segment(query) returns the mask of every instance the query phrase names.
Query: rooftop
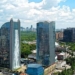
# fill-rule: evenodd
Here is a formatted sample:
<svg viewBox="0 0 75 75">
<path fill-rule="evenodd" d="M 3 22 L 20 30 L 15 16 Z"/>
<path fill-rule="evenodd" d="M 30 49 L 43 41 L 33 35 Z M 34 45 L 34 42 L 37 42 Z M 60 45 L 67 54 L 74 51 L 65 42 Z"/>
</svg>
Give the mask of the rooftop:
<svg viewBox="0 0 75 75">
<path fill-rule="evenodd" d="M 65 53 L 63 52 L 58 55 L 65 55 Z"/>
<path fill-rule="evenodd" d="M 30 68 L 37 68 L 42 66 L 39 64 L 28 64 L 27 67 Z"/>
</svg>

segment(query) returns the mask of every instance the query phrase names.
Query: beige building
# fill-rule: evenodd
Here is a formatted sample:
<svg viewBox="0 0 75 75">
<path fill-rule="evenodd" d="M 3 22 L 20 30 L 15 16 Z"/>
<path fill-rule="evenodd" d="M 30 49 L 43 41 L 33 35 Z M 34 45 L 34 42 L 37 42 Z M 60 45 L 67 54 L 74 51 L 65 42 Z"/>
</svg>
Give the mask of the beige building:
<svg viewBox="0 0 75 75">
<path fill-rule="evenodd" d="M 63 38 L 63 32 L 61 31 L 57 32 L 56 33 L 56 40 L 62 40 Z"/>
</svg>

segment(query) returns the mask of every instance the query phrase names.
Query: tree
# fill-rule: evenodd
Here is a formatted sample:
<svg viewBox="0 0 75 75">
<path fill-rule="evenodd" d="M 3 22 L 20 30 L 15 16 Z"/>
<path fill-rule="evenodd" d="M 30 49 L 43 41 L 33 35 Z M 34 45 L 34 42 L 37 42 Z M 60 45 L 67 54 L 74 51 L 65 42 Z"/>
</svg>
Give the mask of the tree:
<svg viewBox="0 0 75 75">
<path fill-rule="evenodd" d="M 36 45 L 34 44 L 29 44 L 31 45 L 27 44 L 21 43 L 21 57 L 24 58 L 28 56 L 28 55 L 32 53 L 32 50 L 36 49 Z"/>
</svg>

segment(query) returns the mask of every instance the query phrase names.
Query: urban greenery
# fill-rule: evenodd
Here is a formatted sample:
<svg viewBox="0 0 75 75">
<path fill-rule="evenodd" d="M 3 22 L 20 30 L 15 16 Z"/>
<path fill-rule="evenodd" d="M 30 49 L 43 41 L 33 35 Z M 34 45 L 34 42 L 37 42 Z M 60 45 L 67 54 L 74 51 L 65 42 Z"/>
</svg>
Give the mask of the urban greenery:
<svg viewBox="0 0 75 75">
<path fill-rule="evenodd" d="M 75 50 L 75 43 L 73 42 L 59 42 L 60 45 L 64 47 L 68 47 L 68 51 L 70 51 L 70 53 L 71 57 L 69 57 L 66 59 L 65 59 L 67 64 L 71 66 L 71 69 L 66 69 L 65 67 L 65 71 L 64 69 L 61 73 L 58 73 L 58 75 L 74 75 L 75 71 L 75 55 L 74 57 L 73 53 Z"/>
<path fill-rule="evenodd" d="M 70 57 L 66 59 L 67 65 L 68 63 L 71 67 L 71 69 L 67 69 L 66 71 L 66 69 L 60 73 L 57 74 L 60 75 L 73 75 L 75 70 L 75 57 Z"/>
<path fill-rule="evenodd" d="M 32 53 L 32 50 L 36 49 L 36 45 L 34 44 L 27 44 L 21 43 L 21 56 L 22 58 L 26 58 L 28 55 Z"/>
<path fill-rule="evenodd" d="M 22 42 L 25 41 L 32 41 L 36 40 L 36 32 L 28 31 L 21 31 L 21 56 L 22 58 L 26 58 L 26 57 L 33 52 L 31 51 L 36 49 L 36 44 L 26 44 Z"/>
<path fill-rule="evenodd" d="M 70 45 L 69 50 L 75 51 L 75 43 L 71 42 L 72 43 L 66 43 L 69 47 Z"/>
<path fill-rule="evenodd" d="M 58 74 L 59 75 L 73 75 L 73 73 L 72 69 L 68 69 L 67 71 L 65 68 L 65 70 Z"/>
<path fill-rule="evenodd" d="M 75 43 L 73 42 L 59 42 L 60 45 L 66 47 L 64 46 L 69 46 L 69 50 L 74 51 L 75 51 Z"/>
<path fill-rule="evenodd" d="M 21 31 L 21 41 L 31 41 L 36 40 L 36 32 L 30 31 Z"/>
</svg>

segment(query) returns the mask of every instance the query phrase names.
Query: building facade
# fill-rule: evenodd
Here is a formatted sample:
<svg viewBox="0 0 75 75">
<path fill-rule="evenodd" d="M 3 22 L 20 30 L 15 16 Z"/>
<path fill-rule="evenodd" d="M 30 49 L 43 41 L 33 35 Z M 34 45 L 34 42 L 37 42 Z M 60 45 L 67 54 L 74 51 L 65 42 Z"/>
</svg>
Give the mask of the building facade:
<svg viewBox="0 0 75 75">
<path fill-rule="evenodd" d="M 57 31 L 56 34 L 56 40 L 58 41 L 63 40 L 63 31 Z"/>
<path fill-rule="evenodd" d="M 66 42 L 75 42 L 75 28 L 68 28 L 64 30 L 63 35 L 63 41 Z"/>
<path fill-rule="evenodd" d="M 20 21 L 19 20 L 16 22 L 14 22 L 11 18 L 10 22 L 8 22 L 2 25 L 1 29 L 0 40 L 0 67 L 8 68 L 12 70 L 16 69 L 20 67 Z"/>
<path fill-rule="evenodd" d="M 37 62 L 43 65 L 43 66 L 47 66 L 51 65 L 55 63 L 55 22 L 54 21 L 50 22 L 44 21 L 46 22 L 41 22 L 37 23 Z"/>
</svg>

